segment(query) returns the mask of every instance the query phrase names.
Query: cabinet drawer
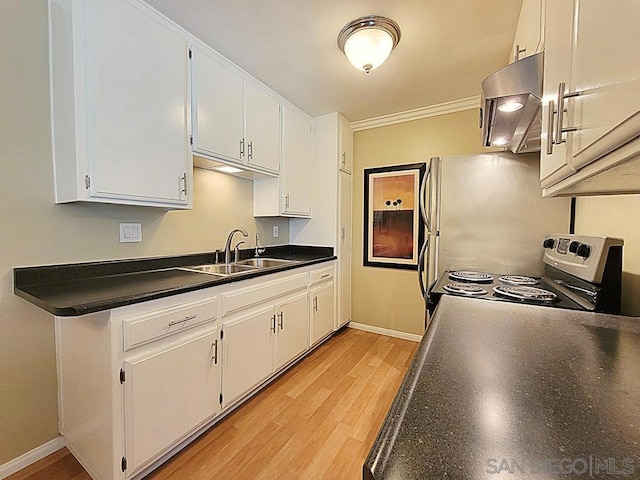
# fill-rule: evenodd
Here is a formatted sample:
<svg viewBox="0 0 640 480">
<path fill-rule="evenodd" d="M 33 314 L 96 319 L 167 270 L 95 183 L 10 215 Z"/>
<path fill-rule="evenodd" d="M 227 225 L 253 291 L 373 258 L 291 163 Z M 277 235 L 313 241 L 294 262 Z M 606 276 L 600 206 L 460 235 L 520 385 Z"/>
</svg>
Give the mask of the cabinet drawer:
<svg viewBox="0 0 640 480">
<path fill-rule="evenodd" d="M 310 286 L 318 283 L 332 280 L 334 276 L 334 266 L 332 266 L 316 270 L 310 273 Z"/>
<path fill-rule="evenodd" d="M 222 294 L 222 316 L 253 305 L 267 301 L 272 298 L 287 294 L 307 287 L 307 274 L 303 273 L 277 280 L 268 282 L 255 286 L 243 288 Z"/>
<path fill-rule="evenodd" d="M 217 317 L 217 297 L 214 298 L 162 310 L 124 320 L 123 324 L 124 334 L 124 351 L 126 351 L 166 336 L 175 334 L 195 326 L 214 321 Z"/>
</svg>

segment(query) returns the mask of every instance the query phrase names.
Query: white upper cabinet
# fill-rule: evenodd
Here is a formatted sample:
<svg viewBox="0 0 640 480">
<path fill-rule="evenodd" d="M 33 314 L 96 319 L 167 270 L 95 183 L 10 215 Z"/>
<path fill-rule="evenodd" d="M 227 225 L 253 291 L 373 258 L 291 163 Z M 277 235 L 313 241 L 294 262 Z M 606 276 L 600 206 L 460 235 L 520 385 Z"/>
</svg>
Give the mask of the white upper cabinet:
<svg viewBox="0 0 640 480">
<path fill-rule="evenodd" d="M 522 5 L 518 23 L 511 52 L 510 63 L 518 60 L 541 52 L 544 48 L 545 14 L 546 0 L 524 0 Z"/>
<path fill-rule="evenodd" d="M 306 218 L 311 217 L 311 206 L 313 195 L 314 182 L 312 178 L 312 124 L 310 118 L 285 104 L 282 110 L 282 164 L 279 178 L 258 178 L 254 180 L 254 217 L 275 216 Z"/>
<path fill-rule="evenodd" d="M 56 202 L 86 201 L 179 208 L 191 208 L 192 163 L 189 148 L 188 119 L 189 91 L 187 41 L 165 21 L 142 3 L 124 0 L 89 0 L 82 2 L 67 0 L 51 0 L 50 15 L 51 50 L 51 90 L 56 196 Z"/>
<path fill-rule="evenodd" d="M 636 52 L 640 39 L 640 12 L 635 1 L 598 2 L 579 0 L 563 0 L 548 3 L 546 34 L 541 169 L 541 179 L 545 195 L 573 195 L 640 192 L 640 167 L 627 163 L 640 153 L 640 58 Z"/>
<path fill-rule="evenodd" d="M 339 152 L 339 169 L 347 173 L 352 173 L 353 167 L 353 133 L 349 124 L 340 116 L 339 119 L 340 139 Z"/>
<path fill-rule="evenodd" d="M 313 183 L 311 178 L 312 140 L 312 122 L 292 109 L 285 108 L 283 112 L 283 155 L 282 159 L 283 169 L 281 194 L 282 212 L 299 216 L 311 216 L 311 203 Z"/>
<path fill-rule="evenodd" d="M 216 157 L 231 161 L 243 163 L 244 146 L 243 80 L 240 75 L 227 68 L 213 58 L 194 46 L 192 52 L 192 95 L 193 151 L 197 154 Z"/>
<path fill-rule="evenodd" d="M 246 155 L 248 164 L 274 172 L 280 172 L 280 151 L 281 139 L 280 116 L 280 105 L 279 101 L 252 84 L 245 82 L 244 87 L 245 101 Z"/>
<path fill-rule="evenodd" d="M 256 170 L 277 175 L 280 169 L 280 100 L 245 79 L 238 73 L 202 48 L 192 47 L 192 99 L 193 151 L 197 156 L 242 164 Z"/>
</svg>

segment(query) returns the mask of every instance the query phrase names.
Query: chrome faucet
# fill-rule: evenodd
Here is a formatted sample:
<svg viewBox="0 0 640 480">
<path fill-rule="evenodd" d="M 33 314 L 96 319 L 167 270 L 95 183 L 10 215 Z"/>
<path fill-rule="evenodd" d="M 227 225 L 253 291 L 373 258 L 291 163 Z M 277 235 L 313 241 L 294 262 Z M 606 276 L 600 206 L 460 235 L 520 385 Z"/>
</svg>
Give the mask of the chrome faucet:
<svg viewBox="0 0 640 480">
<path fill-rule="evenodd" d="M 225 263 L 227 264 L 231 263 L 231 253 L 232 249 L 231 245 L 233 237 L 236 232 L 240 232 L 245 237 L 249 236 L 248 232 L 242 228 L 238 228 L 231 231 L 227 239 L 225 247 Z M 235 260 L 237 261 L 237 257 Z"/>
</svg>

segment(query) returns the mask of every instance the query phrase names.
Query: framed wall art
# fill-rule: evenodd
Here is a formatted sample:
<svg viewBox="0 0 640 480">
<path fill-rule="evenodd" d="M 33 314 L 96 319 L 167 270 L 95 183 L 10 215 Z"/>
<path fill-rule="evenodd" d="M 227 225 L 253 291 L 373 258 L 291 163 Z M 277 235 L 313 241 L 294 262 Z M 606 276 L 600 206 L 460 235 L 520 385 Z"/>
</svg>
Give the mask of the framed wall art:
<svg viewBox="0 0 640 480">
<path fill-rule="evenodd" d="M 363 262 L 364 266 L 406 269 L 417 269 L 419 249 L 424 237 L 424 227 L 419 215 L 419 197 L 420 183 L 426 170 L 426 163 L 417 163 L 401 165 L 364 169 L 364 255 Z"/>
</svg>

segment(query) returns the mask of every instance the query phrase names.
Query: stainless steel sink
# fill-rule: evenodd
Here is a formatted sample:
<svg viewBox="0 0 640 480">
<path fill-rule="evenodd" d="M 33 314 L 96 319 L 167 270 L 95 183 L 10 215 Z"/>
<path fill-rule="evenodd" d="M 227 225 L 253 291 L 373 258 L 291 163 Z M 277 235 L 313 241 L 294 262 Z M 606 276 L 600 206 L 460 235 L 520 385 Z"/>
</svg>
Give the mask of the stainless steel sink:
<svg viewBox="0 0 640 480">
<path fill-rule="evenodd" d="M 236 263 L 236 265 L 241 266 L 250 266 L 256 268 L 266 268 L 285 265 L 295 262 L 292 260 L 279 259 L 269 258 L 264 258 L 260 257 L 258 258 L 253 258 L 241 261 Z"/>
<path fill-rule="evenodd" d="M 215 275 L 219 275 L 224 276 L 236 274 L 245 273 L 256 269 L 257 268 L 249 265 L 231 264 L 208 264 L 204 265 L 192 266 L 186 267 L 182 267 L 183 269 Z"/>
</svg>

